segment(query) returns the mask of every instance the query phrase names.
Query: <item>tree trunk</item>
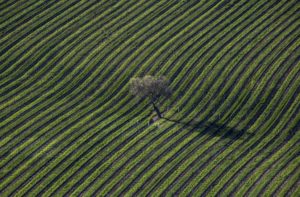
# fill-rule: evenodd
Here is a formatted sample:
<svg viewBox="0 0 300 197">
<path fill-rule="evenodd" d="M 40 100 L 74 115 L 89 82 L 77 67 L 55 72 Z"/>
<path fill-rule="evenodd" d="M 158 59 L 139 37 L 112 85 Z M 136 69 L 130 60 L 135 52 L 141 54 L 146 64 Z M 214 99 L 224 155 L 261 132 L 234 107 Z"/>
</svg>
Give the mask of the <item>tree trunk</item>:
<svg viewBox="0 0 300 197">
<path fill-rule="evenodd" d="M 154 109 L 156 112 L 159 118 L 162 118 L 162 116 L 159 110 L 156 106 L 154 102 L 152 102 L 152 104 L 154 108 Z"/>
</svg>

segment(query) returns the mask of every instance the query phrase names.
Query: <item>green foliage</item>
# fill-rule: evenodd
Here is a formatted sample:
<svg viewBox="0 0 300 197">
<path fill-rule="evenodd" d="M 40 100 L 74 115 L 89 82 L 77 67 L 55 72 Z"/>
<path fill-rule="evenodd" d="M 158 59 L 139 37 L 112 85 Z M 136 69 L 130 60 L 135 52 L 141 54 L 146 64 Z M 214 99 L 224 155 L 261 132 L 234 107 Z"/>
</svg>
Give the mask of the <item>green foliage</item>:
<svg viewBox="0 0 300 197">
<path fill-rule="evenodd" d="M 148 97 L 152 101 L 156 101 L 161 97 L 167 97 L 171 96 L 171 91 L 169 87 L 169 83 L 166 77 L 164 76 L 155 77 L 150 75 L 147 75 L 142 78 L 131 78 L 129 83 L 130 87 L 130 92 L 134 95 L 143 98 Z"/>
<path fill-rule="evenodd" d="M 299 2 L 295 0 L 271 1 L 224 0 L 204 1 L 150 1 L 45 1 L 30 0 L 26 1 L 1 1 L 0 6 L 1 15 L 0 22 L 0 161 L 0 196 L 193 196 L 296 196 L 299 192 L 299 126 L 300 118 L 299 71 Z M 139 79 L 146 73 L 155 73 L 159 76 L 168 76 L 172 83 L 172 99 L 160 103 L 162 108 L 171 108 L 151 126 L 147 124 L 153 107 L 145 104 L 148 100 L 155 102 L 170 95 L 169 82 L 165 77 L 146 76 Z M 129 94 L 128 90 L 137 97 L 149 99 L 138 105 Z"/>
</svg>

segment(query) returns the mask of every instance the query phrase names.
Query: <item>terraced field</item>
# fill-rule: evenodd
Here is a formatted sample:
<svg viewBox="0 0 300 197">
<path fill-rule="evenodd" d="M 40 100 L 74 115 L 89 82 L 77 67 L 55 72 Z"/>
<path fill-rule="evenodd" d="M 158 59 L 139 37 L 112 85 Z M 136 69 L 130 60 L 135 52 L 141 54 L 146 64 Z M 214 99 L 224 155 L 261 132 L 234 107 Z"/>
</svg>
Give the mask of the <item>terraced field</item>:
<svg viewBox="0 0 300 197">
<path fill-rule="evenodd" d="M 300 2 L 296 0 L 178 0 L 174 1 L 140 0 L 130 1 L 120 0 L 44 1 L 32 0 L 2 1 L 0 3 L 0 121 L 0 196 L 207 196 L 300 196 Z M 164 75 L 170 80 L 173 93 L 171 99 L 162 101 L 160 106 L 166 118 L 149 125 L 149 118 L 155 113 L 147 101 L 134 99 L 128 90 L 128 83 L 131 77 L 147 75 Z"/>
</svg>

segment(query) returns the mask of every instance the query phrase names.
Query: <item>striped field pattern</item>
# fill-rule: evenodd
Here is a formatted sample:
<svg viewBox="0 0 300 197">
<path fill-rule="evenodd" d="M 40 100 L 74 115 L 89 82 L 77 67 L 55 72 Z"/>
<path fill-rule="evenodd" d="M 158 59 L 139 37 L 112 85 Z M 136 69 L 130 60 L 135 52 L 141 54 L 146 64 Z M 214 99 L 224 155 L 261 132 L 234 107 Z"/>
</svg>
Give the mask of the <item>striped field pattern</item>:
<svg viewBox="0 0 300 197">
<path fill-rule="evenodd" d="M 0 196 L 300 196 L 300 2 L 296 0 L 161 0 L 88 0 L 77 1 L 1 0 L 0 6 Z M 147 75 L 165 75 L 170 81 L 170 86 L 173 91 L 171 99 L 162 101 L 159 105 L 165 117 L 150 125 L 148 120 L 155 114 L 147 101 L 135 99 L 128 91 L 128 83 L 131 77 Z"/>
</svg>

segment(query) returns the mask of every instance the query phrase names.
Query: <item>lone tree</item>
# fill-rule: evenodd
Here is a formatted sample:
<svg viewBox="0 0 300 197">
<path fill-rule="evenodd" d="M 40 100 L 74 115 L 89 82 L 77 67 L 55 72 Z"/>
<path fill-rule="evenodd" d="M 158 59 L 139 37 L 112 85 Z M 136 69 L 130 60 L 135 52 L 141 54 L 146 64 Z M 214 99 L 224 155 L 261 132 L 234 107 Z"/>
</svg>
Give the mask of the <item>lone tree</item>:
<svg viewBox="0 0 300 197">
<path fill-rule="evenodd" d="M 148 75 L 147 75 L 142 78 L 136 77 L 138 78 L 131 78 L 130 83 L 130 92 L 135 96 L 137 96 L 143 99 L 148 98 L 159 118 L 162 118 L 162 115 L 157 105 L 158 100 L 163 97 L 167 98 L 171 96 L 171 90 L 168 86 L 169 83 L 166 77 L 162 76 L 156 77 Z"/>
</svg>

